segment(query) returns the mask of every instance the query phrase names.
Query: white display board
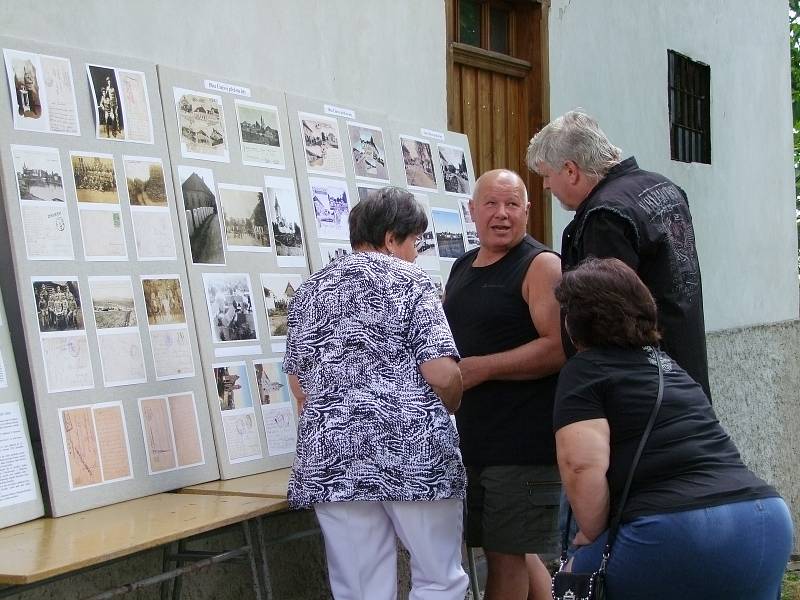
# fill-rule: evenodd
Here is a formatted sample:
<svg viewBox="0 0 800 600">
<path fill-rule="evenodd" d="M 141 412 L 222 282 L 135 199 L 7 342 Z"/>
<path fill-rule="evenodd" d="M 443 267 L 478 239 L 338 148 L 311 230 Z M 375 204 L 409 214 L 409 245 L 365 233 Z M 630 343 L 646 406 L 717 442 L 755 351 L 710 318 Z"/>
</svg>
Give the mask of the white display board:
<svg viewBox="0 0 800 600">
<path fill-rule="evenodd" d="M 0 238 L 9 260 L 2 281 L 17 355 L 27 367 L 22 386 L 30 410 L 35 411 L 51 514 L 57 516 L 218 478 L 218 472 L 180 236 L 155 65 L 139 60 L 6 38 L 1 40 L 7 82 L 0 103 L 0 125 L 3 211 Z"/>
</svg>

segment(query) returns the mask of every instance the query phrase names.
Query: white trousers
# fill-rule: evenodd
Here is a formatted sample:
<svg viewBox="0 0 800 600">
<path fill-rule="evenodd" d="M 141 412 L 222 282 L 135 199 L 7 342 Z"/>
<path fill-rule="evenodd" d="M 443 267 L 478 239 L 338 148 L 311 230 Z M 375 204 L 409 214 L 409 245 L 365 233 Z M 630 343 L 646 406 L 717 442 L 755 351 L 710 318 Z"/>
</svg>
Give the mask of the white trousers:
<svg viewBox="0 0 800 600">
<path fill-rule="evenodd" d="M 314 508 L 324 536 L 330 583 L 335 600 L 397 600 L 397 562 L 395 534 L 409 551 L 412 585 L 409 600 L 464 600 L 469 580 L 461 565 L 461 551 L 463 528 L 463 504 L 461 500 L 450 499 L 427 502 L 336 502 L 315 504 Z"/>
</svg>

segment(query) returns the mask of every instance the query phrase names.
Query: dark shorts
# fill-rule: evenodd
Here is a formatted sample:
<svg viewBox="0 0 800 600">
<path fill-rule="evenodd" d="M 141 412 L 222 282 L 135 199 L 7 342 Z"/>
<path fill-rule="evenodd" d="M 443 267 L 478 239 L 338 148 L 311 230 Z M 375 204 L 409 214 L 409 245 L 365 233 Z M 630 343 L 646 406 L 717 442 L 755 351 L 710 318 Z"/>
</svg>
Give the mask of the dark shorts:
<svg viewBox="0 0 800 600">
<path fill-rule="evenodd" d="M 560 546 L 558 522 L 561 487 L 557 466 L 523 465 L 510 466 L 467 467 L 466 535 L 467 546 L 481 547 L 486 551 L 508 554 L 522 554 L 531 553 L 549 555 L 558 553 Z"/>
</svg>

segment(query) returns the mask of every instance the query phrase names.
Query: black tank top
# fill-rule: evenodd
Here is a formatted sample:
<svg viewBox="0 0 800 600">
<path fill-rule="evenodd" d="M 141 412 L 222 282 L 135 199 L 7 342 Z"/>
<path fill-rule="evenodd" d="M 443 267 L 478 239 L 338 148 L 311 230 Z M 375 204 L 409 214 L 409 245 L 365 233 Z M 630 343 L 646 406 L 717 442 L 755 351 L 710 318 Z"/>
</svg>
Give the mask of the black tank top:
<svg viewBox="0 0 800 600">
<path fill-rule="evenodd" d="M 444 309 L 461 357 L 491 354 L 512 349 L 538 338 L 538 333 L 531 319 L 529 308 L 522 294 L 522 284 L 531 262 L 538 254 L 552 250 L 527 234 L 523 241 L 497 262 L 484 267 L 472 267 L 478 248 L 467 253 L 454 262 L 446 288 Z M 537 380 L 517 381 L 488 381 L 465 392 L 460 409 L 456 414 L 464 463 L 473 466 L 496 465 L 552 465 L 556 463 L 554 435 L 552 428 L 553 405 L 557 373 Z"/>
</svg>

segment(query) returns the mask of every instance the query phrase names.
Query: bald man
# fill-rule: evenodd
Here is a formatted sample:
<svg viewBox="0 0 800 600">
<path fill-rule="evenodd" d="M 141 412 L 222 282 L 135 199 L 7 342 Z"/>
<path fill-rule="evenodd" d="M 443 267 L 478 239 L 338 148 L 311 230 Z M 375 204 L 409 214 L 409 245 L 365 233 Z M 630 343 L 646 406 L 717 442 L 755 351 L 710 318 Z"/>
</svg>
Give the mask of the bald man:
<svg viewBox="0 0 800 600">
<path fill-rule="evenodd" d="M 495 169 L 479 177 L 469 207 L 481 244 L 454 262 L 444 296 L 444 308 L 460 353 L 464 393 L 461 407 L 456 416 L 468 478 L 466 533 L 468 546 L 482 546 L 487 557 L 488 573 L 485 598 L 489 600 L 523 600 L 528 598 L 529 583 L 535 600 L 550 598 L 550 576 L 541 561 L 535 556 L 529 558 L 533 574 L 529 582 L 526 554 L 556 553 L 559 545 L 557 522 L 560 487 L 552 426 L 553 403 L 557 374 L 565 360 L 560 337 L 560 309 L 552 293 L 561 276 L 560 257 L 546 246 L 525 233 L 529 205 L 525 184 L 515 172 Z"/>
</svg>

